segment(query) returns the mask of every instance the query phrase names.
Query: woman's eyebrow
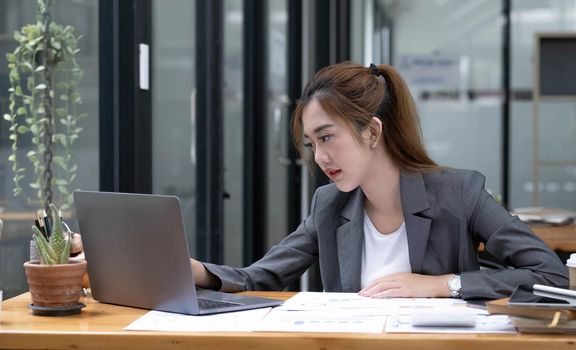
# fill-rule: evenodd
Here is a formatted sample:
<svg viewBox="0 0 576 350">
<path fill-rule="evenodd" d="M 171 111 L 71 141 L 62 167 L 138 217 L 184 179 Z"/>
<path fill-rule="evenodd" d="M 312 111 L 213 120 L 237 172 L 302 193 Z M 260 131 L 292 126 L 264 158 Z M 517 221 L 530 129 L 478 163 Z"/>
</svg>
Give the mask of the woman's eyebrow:
<svg viewBox="0 0 576 350">
<path fill-rule="evenodd" d="M 333 124 L 323 124 L 317 127 L 313 130 L 314 134 L 318 134 L 320 132 L 325 129 L 333 126 Z M 310 137 L 306 134 L 304 134 L 305 139 Z"/>
</svg>

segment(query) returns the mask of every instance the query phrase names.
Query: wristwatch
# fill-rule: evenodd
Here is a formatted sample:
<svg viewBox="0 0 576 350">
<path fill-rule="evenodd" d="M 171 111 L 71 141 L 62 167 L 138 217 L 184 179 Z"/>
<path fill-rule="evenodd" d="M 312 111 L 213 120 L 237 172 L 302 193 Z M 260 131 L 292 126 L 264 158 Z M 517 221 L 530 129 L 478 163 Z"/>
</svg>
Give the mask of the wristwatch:
<svg viewBox="0 0 576 350">
<path fill-rule="evenodd" d="M 450 296 L 453 298 L 460 298 L 461 294 L 461 279 L 459 275 L 453 275 L 448 281 L 448 285 L 450 292 Z"/>
</svg>

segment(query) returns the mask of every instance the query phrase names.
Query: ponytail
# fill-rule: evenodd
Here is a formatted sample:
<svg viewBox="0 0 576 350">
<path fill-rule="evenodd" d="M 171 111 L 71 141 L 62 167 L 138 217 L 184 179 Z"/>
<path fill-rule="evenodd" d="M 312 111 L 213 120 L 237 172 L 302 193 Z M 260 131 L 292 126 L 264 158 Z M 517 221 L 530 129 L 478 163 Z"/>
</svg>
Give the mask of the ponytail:
<svg viewBox="0 0 576 350">
<path fill-rule="evenodd" d="M 379 108 L 383 111 L 382 115 L 376 115 L 382 120 L 383 126 L 384 146 L 400 168 L 407 170 L 419 170 L 434 169 L 439 167 L 428 155 L 423 143 L 421 127 L 415 103 L 409 90 L 404 80 L 396 70 L 388 65 L 378 65 L 378 71 L 385 81 L 385 95 L 382 103 L 383 107 Z"/>
</svg>

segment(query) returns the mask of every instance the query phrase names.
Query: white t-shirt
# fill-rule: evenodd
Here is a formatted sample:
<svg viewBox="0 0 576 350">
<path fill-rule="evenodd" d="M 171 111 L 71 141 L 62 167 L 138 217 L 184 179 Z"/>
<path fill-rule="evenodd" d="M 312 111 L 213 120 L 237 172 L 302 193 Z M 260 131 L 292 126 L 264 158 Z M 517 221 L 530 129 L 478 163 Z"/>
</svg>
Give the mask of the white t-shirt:
<svg viewBox="0 0 576 350">
<path fill-rule="evenodd" d="M 387 234 L 381 234 L 375 227 L 368 216 L 364 211 L 364 244 L 362 254 L 361 279 L 361 289 L 377 278 L 397 272 L 411 272 L 411 268 L 409 258 L 409 254 L 406 229 L 404 222 L 395 232 Z"/>
</svg>

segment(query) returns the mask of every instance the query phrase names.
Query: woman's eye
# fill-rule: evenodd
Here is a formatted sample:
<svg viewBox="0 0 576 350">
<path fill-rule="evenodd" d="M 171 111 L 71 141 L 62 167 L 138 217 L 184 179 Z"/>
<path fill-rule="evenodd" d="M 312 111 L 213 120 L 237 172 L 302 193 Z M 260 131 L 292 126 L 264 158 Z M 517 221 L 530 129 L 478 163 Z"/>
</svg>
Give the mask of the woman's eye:
<svg viewBox="0 0 576 350">
<path fill-rule="evenodd" d="M 303 145 L 305 148 L 314 150 L 315 146 L 314 148 L 314 144 L 309 142 L 310 143 L 304 143 L 304 145 Z"/>
<path fill-rule="evenodd" d="M 319 137 L 319 140 L 322 142 L 326 142 L 330 140 L 332 136 L 330 135 L 327 135 Z"/>
</svg>

